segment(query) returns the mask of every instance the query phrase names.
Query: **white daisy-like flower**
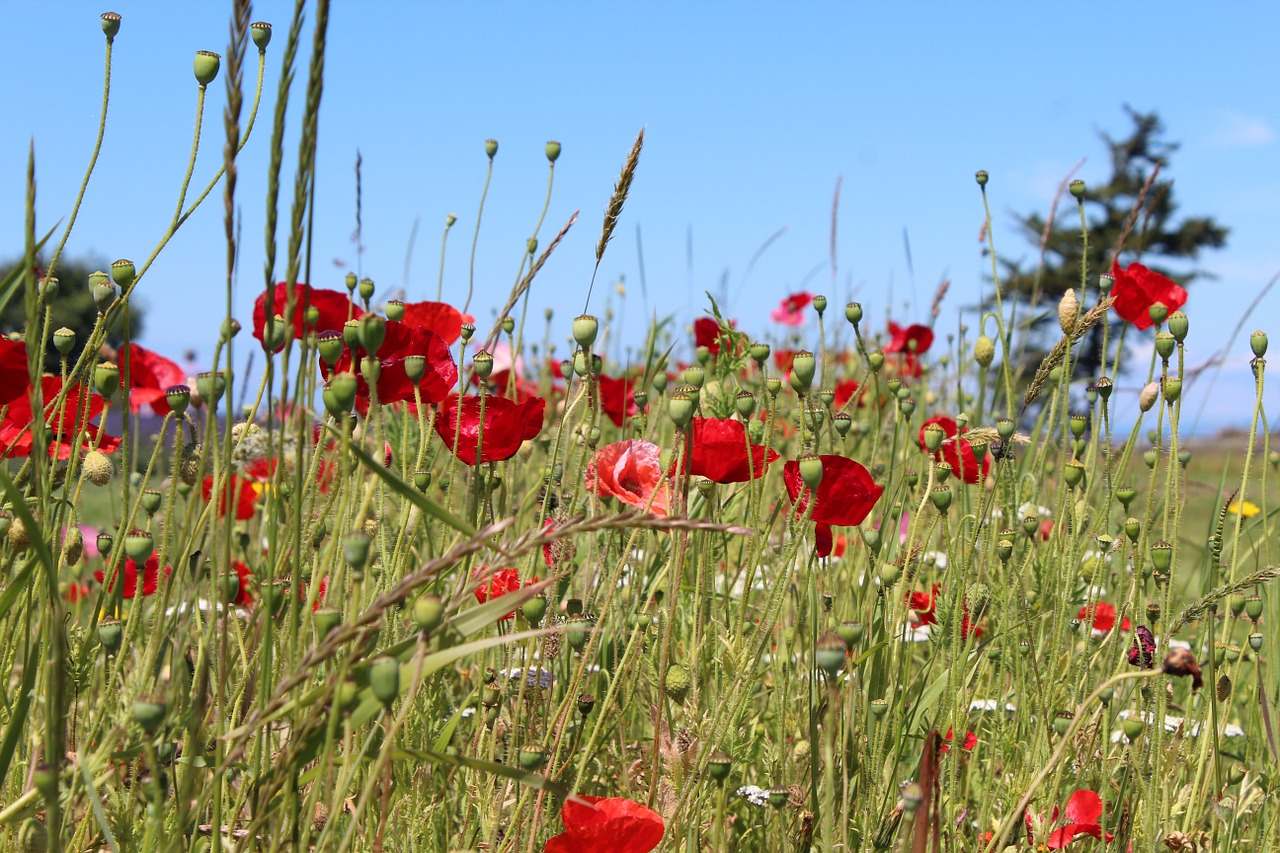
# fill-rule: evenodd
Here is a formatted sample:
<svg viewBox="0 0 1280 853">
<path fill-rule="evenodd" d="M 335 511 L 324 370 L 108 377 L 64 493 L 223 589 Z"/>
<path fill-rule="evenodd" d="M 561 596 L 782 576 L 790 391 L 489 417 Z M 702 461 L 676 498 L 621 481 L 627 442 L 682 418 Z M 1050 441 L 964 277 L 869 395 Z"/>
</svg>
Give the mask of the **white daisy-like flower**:
<svg viewBox="0 0 1280 853">
<path fill-rule="evenodd" d="M 970 702 L 969 708 L 971 712 L 976 711 L 993 712 L 999 710 L 999 704 L 998 700 L 992 699 L 976 699 Z M 1014 713 L 1018 709 L 1012 704 L 1006 702 L 1004 709 L 1009 713 Z"/>
<path fill-rule="evenodd" d="M 768 805 L 769 801 L 769 790 L 753 785 L 745 785 L 736 790 L 737 795 L 743 797 L 752 805 L 763 807 Z"/>
</svg>

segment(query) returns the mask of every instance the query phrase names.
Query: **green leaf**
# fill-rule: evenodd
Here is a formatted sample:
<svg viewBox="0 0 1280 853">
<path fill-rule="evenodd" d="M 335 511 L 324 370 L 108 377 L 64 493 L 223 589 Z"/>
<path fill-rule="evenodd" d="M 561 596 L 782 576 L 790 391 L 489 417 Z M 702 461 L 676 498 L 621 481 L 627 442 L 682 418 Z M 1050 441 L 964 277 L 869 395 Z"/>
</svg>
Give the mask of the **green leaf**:
<svg viewBox="0 0 1280 853">
<path fill-rule="evenodd" d="M 377 462 L 365 450 L 350 442 L 349 447 L 352 454 L 369 470 L 384 481 L 391 489 L 425 513 L 467 536 L 474 536 L 477 531 L 472 525 L 427 498 L 415 488 L 398 477 L 385 466 Z"/>
<path fill-rule="evenodd" d="M 13 298 L 19 292 L 23 277 L 23 264 L 19 263 L 0 281 L 0 312 L 3 312 Z M 35 253 L 39 252 L 52 235 L 57 226 L 56 224 L 35 246 Z"/>
<path fill-rule="evenodd" d="M 30 645 L 27 659 L 23 669 L 22 683 L 15 704 L 9 715 L 9 723 L 5 731 L 3 741 L 0 741 L 0 786 L 6 785 L 9 780 L 7 776 L 14 753 L 26 723 L 36 675 L 39 669 L 39 661 L 41 644 L 33 641 Z"/>
<path fill-rule="evenodd" d="M 394 747 L 393 756 L 400 760 L 410 760 L 422 763 L 441 763 L 468 768 L 506 778 L 537 790 L 543 790 L 561 798 L 567 798 L 571 792 L 569 787 L 536 774 L 511 766 L 458 755 L 451 755 L 437 751 L 423 751 L 400 747 Z"/>
</svg>

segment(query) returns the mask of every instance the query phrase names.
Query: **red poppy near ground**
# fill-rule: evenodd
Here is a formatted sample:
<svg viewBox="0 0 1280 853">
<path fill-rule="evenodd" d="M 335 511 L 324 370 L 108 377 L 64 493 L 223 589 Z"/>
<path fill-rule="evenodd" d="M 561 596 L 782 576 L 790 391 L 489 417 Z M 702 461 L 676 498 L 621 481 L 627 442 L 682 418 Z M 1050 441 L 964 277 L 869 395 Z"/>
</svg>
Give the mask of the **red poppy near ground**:
<svg viewBox="0 0 1280 853">
<path fill-rule="evenodd" d="M 1081 621 L 1092 619 L 1092 631 L 1110 632 L 1115 625 L 1117 612 L 1115 605 L 1105 602 L 1099 602 L 1092 605 L 1082 606 L 1076 618 Z M 1126 616 L 1121 623 L 1121 629 L 1126 631 L 1131 629 L 1131 622 Z"/>
<path fill-rule="evenodd" d="M 508 593 L 519 590 L 522 586 L 517 569 L 511 568 L 498 569 L 489 574 L 489 567 L 480 567 L 473 573 L 473 577 L 488 575 L 488 580 L 482 582 L 475 590 L 476 599 L 482 604 L 492 598 L 500 597 Z M 498 621 L 508 620 L 514 616 L 515 610 L 503 615 Z M 537 582 L 538 578 L 534 576 L 531 580 L 524 582 L 523 586 L 527 586 Z"/>
<path fill-rule="evenodd" d="M 768 466 L 779 457 L 778 453 L 761 445 L 749 444 L 743 423 L 736 419 L 694 418 L 692 422 L 691 449 L 683 456 L 685 473 L 703 477 L 721 484 L 737 483 L 760 477 Z M 673 460 L 668 474 L 674 478 L 676 465 Z"/>
<path fill-rule="evenodd" d="M 805 319 L 804 309 L 810 305 L 814 298 L 812 294 L 806 291 L 801 291 L 784 298 L 780 303 L 770 314 L 771 320 L 788 326 L 795 327 L 801 326 Z"/>
<path fill-rule="evenodd" d="M 376 387 L 379 404 L 414 401 L 414 383 L 407 374 L 406 360 L 413 355 L 425 358 L 424 375 L 417 383 L 422 403 L 438 403 L 447 396 L 457 383 L 458 371 L 447 342 L 429 329 L 409 326 L 403 323 L 387 321 L 385 339 L 377 352 L 380 367 Z M 356 347 L 353 361 L 351 349 L 345 349 L 332 369 L 322 361 L 321 372 L 326 380 L 335 373 L 353 372 L 357 379 L 357 410 L 366 414 L 370 403 L 369 387 L 359 367 L 367 352 L 361 347 Z"/>
<path fill-rule="evenodd" d="M 959 437 L 958 425 L 953 419 L 943 416 L 934 416 L 925 421 L 919 432 L 919 443 L 922 450 L 927 450 L 925 439 L 925 432 L 928 427 L 936 424 L 944 430 L 946 437 L 935 457 L 947 462 L 951 467 L 954 475 L 969 484 L 977 484 L 988 475 L 990 467 L 990 457 L 985 455 L 980 465 L 969 440 Z"/>
<path fill-rule="evenodd" d="M 1131 263 L 1126 269 L 1121 269 L 1117 261 L 1113 261 L 1111 273 L 1115 281 L 1110 293 L 1115 299 L 1113 306 L 1116 314 L 1139 330 L 1144 330 L 1154 325 L 1148 310 L 1157 302 L 1162 303 L 1170 313 L 1180 310 L 1187 301 L 1188 295 L 1186 290 L 1167 277 L 1151 270 L 1139 263 Z"/>
<path fill-rule="evenodd" d="M 255 483 L 249 478 L 233 474 L 223 484 L 222 493 L 217 504 L 217 513 L 219 518 L 226 517 L 229 508 L 234 504 L 234 517 L 238 520 L 246 520 L 253 517 L 258 493 Z M 201 492 L 203 500 L 207 503 L 212 499 L 214 487 L 214 476 L 204 477 Z"/>
<path fill-rule="evenodd" d="M 601 408 L 604 412 L 617 427 L 622 427 L 625 419 L 633 416 L 638 412 L 634 397 L 634 380 L 627 378 L 616 379 L 602 374 L 598 377 L 599 385 L 599 399 Z"/>
<path fill-rule="evenodd" d="M 816 527 L 818 556 L 823 557 L 829 556 L 833 548 L 831 525 L 858 526 L 869 514 L 883 492 L 883 487 L 876 484 L 865 467 L 853 460 L 841 455 L 820 455 L 823 466 L 822 480 L 817 490 L 813 511 L 810 517 Z M 795 505 L 796 518 L 802 516 L 807 508 L 809 491 L 804 485 L 797 460 L 788 460 L 784 466 L 783 478 L 790 498 Z"/>
<path fill-rule="evenodd" d="M 622 798 L 605 798 L 590 796 L 579 796 L 586 804 L 570 800 L 561 808 L 561 818 L 566 831 L 549 839 L 545 847 L 546 853 L 647 853 L 657 847 L 664 835 L 665 827 L 661 816 L 641 804 Z"/>
<path fill-rule="evenodd" d="M 295 340 L 303 337 L 304 329 L 309 327 L 316 332 L 333 331 L 341 332 L 347 319 L 358 319 L 364 312 L 350 301 L 348 294 L 336 290 L 318 289 L 299 282 L 294 288 L 295 304 L 292 320 Z M 266 295 L 265 291 L 255 299 L 253 315 L 253 337 L 262 343 L 267 318 Z M 289 290 L 286 282 L 276 284 L 272 294 L 271 314 L 285 317 Z M 314 326 L 307 326 L 305 320 L 307 307 L 315 307 L 320 313 Z M 284 348 L 282 344 L 276 351 Z"/>
<path fill-rule="evenodd" d="M 105 405 L 101 397 L 77 383 L 70 386 L 60 419 L 55 408 L 56 399 L 63 386 L 60 377 L 43 376 L 41 388 L 48 432 L 50 458 L 65 460 L 70 458 L 73 450 L 89 449 L 96 442 L 97 450 L 110 454 L 120 445 L 120 439 L 100 432 L 101 426 L 87 422 L 101 414 Z M 0 457 L 25 457 L 30 455 L 33 444 L 33 436 L 30 428 L 34 419 L 30 396 L 25 393 L 7 403 L 4 419 L 0 424 Z M 80 441 L 75 440 L 83 427 L 83 436 Z"/>
<path fill-rule="evenodd" d="M 1046 823 L 1042 816 L 1033 817 L 1029 809 L 1025 815 L 1029 845 L 1035 846 L 1037 835 L 1046 849 L 1060 849 L 1067 846 L 1080 835 L 1089 835 L 1098 840 L 1102 840 L 1102 829 L 1099 821 L 1103 813 L 1103 804 L 1098 792 L 1086 789 L 1077 789 L 1070 795 L 1063 816 L 1067 823 L 1056 829 L 1049 829 L 1060 819 L 1058 806 L 1053 807 L 1052 815 Z M 1108 844 L 1115 836 L 1108 832 L 1105 839 Z"/>
<path fill-rule="evenodd" d="M 933 584 L 930 591 L 909 591 L 906 597 L 906 602 L 909 608 L 914 611 L 918 619 L 918 626 L 937 625 L 936 612 L 936 604 L 937 596 L 942 588 L 940 584 Z M 980 625 L 971 625 L 967 601 L 962 603 L 961 625 L 960 626 L 962 638 L 967 639 L 971 636 L 978 637 L 984 633 Z"/>
<path fill-rule="evenodd" d="M 159 571 L 158 557 L 153 554 L 144 564 L 142 574 L 142 593 L 144 597 L 151 596 L 157 591 Z M 131 558 L 126 557 L 123 568 L 122 597 L 130 600 L 136 596 L 138 589 L 138 564 Z M 93 575 L 99 583 L 104 583 L 104 570 L 96 570 Z M 112 583 L 108 585 L 109 591 L 115 592 L 114 586 L 119 568 L 112 574 Z"/>
<path fill-rule="evenodd" d="M 541 398 L 534 397 L 518 404 L 501 397 L 487 396 L 484 401 L 483 433 L 481 434 L 481 399 L 477 396 L 467 396 L 462 399 L 460 421 L 458 395 L 450 394 L 444 399 L 434 423 L 435 430 L 448 449 L 466 464 L 474 466 L 478 462 L 494 462 L 509 459 L 519 450 L 523 442 L 537 437 L 542 428 L 545 403 Z"/>
<path fill-rule="evenodd" d="M 971 752 L 976 746 L 978 742 L 978 738 L 974 732 L 966 730 L 965 737 L 961 745 L 962 750 Z M 944 753 L 949 750 L 952 742 L 953 728 L 948 728 L 939 751 Z"/>
<path fill-rule="evenodd" d="M 461 337 L 461 327 L 463 323 L 474 322 L 472 315 L 462 313 L 448 303 L 429 301 L 404 304 L 404 316 L 401 322 L 412 328 L 419 328 L 430 331 L 442 338 L 447 345 L 451 345 Z"/>
<path fill-rule="evenodd" d="M 132 343 L 119 350 L 121 376 L 122 382 L 125 374 L 125 361 L 128 360 L 128 369 L 130 388 L 130 410 L 136 413 L 142 405 L 149 405 L 157 415 L 164 415 L 171 411 L 166 394 L 168 388 L 186 383 L 186 373 L 178 364 L 152 351 Z"/>
<path fill-rule="evenodd" d="M 630 439 L 600 447 L 588 463 L 585 475 L 586 486 L 602 497 L 612 497 L 627 505 L 647 510 L 655 515 L 665 516 L 669 513 L 670 497 L 669 484 L 662 479 L 661 450 L 656 444 L 642 439 Z"/>
</svg>

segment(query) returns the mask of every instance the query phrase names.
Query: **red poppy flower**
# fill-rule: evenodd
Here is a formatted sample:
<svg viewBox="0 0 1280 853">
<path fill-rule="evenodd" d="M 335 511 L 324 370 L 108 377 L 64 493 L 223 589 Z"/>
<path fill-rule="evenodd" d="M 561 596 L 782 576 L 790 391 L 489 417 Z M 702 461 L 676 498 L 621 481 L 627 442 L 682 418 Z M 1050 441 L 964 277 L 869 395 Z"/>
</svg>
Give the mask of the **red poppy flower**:
<svg viewBox="0 0 1280 853">
<path fill-rule="evenodd" d="M 930 348 L 934 339 L 934 333 L 927 325 L 915 324 L 904 327 L 890 321 L 888 328 L 891 340 L 883 349 L 883 353 L 897 356 L 896 371 L 903 377 L 919 377 L 921 373 L 919 358 Z"/>
<path fill-rule="evenodd" d="M 685 472 L 723 484 L 743 482 L 762 476 L 767 466 L 779 457 L 778 453 L 761 445 L 749 444 L 743 424 L 736 419 L 694 418 L 692 424 L 691 450 L 683 456 Z M 674 460 L 670 468 L 670 475 L 674 477 L 676 467 Z"/>
<path fill-rule="evenodd" d="M 0 337 L 0 405 L 6 404 L 27 394 L 29 388 L 27 356 L 27 350 L 24 342 Z"/>
<path fill-rule="evenodd" d="M 940 584 L 933 584 L 930 591 L 912 591 L 907 593 L 906 602 L 909 608 L 915 612 L 919 626 L 936 625 L 936 598 L 942 588 Z M 962 638 L 967 639 L 971 636 L 980 637 L 984 631 L 980 625 L 971 625 L 967 601 L 962 603 L 961 625 L 960 626 Z"/>
<path fill-rule="evenodd" d="M 720 338 L 721 328 L 717 321 L 710 317 L 700 317 L 694 321 L 695 346 L 706 346 L 712 355 L 718 355 L 720 351 Z"/>
<path fill-rule="evenodd" d="M 542 429 L 545 402 L 536 396 L 518 404 L 494 395 L 486 397 L 484 403 L 483 435 L 480 429 L 481 399 L 477 396 L 467 396 L 462 399 L 460 422 L 458 396 L 451 393 L 443 402 L 434 424 L 437 434 L 458 459 L 469 465 L 477 465 L 477 452 L 480 462 L 502 461 L 513 457 L 525 441 L 535 439 Z"/>
<path fill-rule="evenodd" d="M 122 380 L 125 372 L 124 364 L 127 359 L 130 387 L 130 410 L 136 413 L 143 404 L 149 404 L 156 415 L 164 415 L 171 411 L 166 395 L 168 388 L 186 383 L 186 373 L 178 364 L 152 351 L 132 343 L 121 349 L 119 354 Z"/>
<path fill-rule="evenodd" d="M 158 557 L 154 554 L 148 558 L 143 567 L 142 576 L 142 593 L 144 597 L 151 596 L 157 591 L 159 571 Z M 126 557 L 124 563 L 124 573 L 122 589 L 122 596 L 126 599 L 134 599 L 138 589 L 138 564 L 131 558 Z M 100 583 L 104 582 L 104 570 L 96 570 L 94 574 L 95 579 Z M 108 585 L 108 590 L 115 593 L 114 586 L 117 575 L 113 572 L 112 583 Z"/>
<path fill-rule="evenodd" d="M 520 589 L 522 585 L 519 578 L 518 570 L 513 568 L 504 568 L 492 572 L 487 582 L 481 582 L 475 591 L 476 598 L 483 604 L 491 598 L 496 598 Z M 481 576 L 489 573 L 488 567 L 479 567 L 472 576 Z M 512 618 L 516 614 L 514 610 L 497 620 L 502 621 Z M 527 586 L 537 582 L 537 576 L 522 584 Z"/>
<path fill-rule="evenodd" d="M 857 396 L 859 408 L 865 404 L 860 391 L 859 383 L 851 379 L 837 381 L 833 389 L 834 393 L 833 408 L 840 411 L 853 399 Z"/>
<path fill-rule="evenodd" d="M 471 314 L 463 314 L 447 303 L 430 301 L 424 301 L 404 304 L 405 313 L 402 321 L 406 326 L 428 330 L 442 338 L 450 346 L 460 338 L 463 323 L 475 322 Z"/>
<path fill-rule="evenodd" d="M 1167 277 L 1151 270 L 1139 263 L 1132 263 L 1122 271 L 1117 262 L 1113 260 L 1111 273 L 1115 280 L 1110 294 L 1114 297 L 1113 307 L 1118 316 L 1142 331 L 1154 325 L 1148 310 L 1157 302 L 1162 303 L 1170 313 L 1181 309 L 1188 297 L 1186 290 Z"/>
<path fill-rule="evenodd" d="M 969 484 L 977 484 L 988 475 L 990 467 L 990 458 L 985 455 L 980 465 L 969 440 L 959 437 L 958 425 L 953 419 L 943 416 L 934 416 L 925 421 L 919 432 L 919 441 L 921 449 L 927 451 L 925 440 L 925 430 L 930 426 L 935 424 L 941 427 L 947 435 L 935 457 L 947 462 L 951 467 L 956 477 Z"/>
<path fill-rule="evenodd" d="M 63 387 L 60 377 L 44 376 L 42 380 L 42 393 L 50 442 L 48 453 L 52 459 L 69 460 L 73 450 L 88 449 L 97 441 L 97 449 L 105 453 L 112 453 L 120 444 L 120 438 L 101 434 L 99 425 L 86 423 L 101 414 L 104 408 L 103 399 L 78 383 L 70 387 L 59 419 L 55 410 L 56 398 Z M 33 443 L 31 428 L 33 418 L 30 395 L 24 394 L 8 402 L 4 419 L 0 424 L 0 457 L 25 457 L 30 455 Z M 84 436 L 77 440 L 82 428 Z"/>
<path fill-rule="evenodd" d="M 773 351 L 773 358 L 776 370 L 788 376 L 792 367 L 796 351 L 788 349 L 779 349 Z"/>
<path fill-rule="evenodd" d="M 805 290 L 786 297 L 770 314 L 771 320 L 788 326 L 795 327 L 801 326 L 805 319 L 804 309 L 812 303 L 814 296 Z"/>
<path fill-rule="evenodd" d="M 426 328 L 412 327 L 403 323 L 387 321 L 385 339 L 377 352 L 380 368 L 376 386 L 378 402 L 384 404 L 414 400 L 414 384 L 407 374 L 406 361 L 411 355 L 425 358 L 424 376 L 418 381 L 419 395 L 424 403 L 438 403 L 447 396 L 457 383 L 458 373 L 448 345 L 442 338 Z M 334 373 L 353 372 L 357 379 L 357 408 L 362 414 L 367 413 L 370 400 L 368 385 L 358 367 L 367 352 L 361 347 L 356 347 L 353 361 L 351 349 L 345 349 L 332 369 L 322 361 L 321 374 L 327 379 Z"/>
<path fill-rule="evenodd" d="M 79 581 L 72 581 L 67 584 L 63 595 L 65 600 L 73 604 L 77 603 L 87 597 L 89 593 L 89 588 L 87 584 Z"/>
<path fill-rule="evenodd" d="M 1070 844 L 1076 837 L 1087 834 L 1102 841 L 1102 830 L 1099 821 L 1103 813 L 1103 803 L 1098 793 L 1087 789 L 1077 789 L 1070 796 L 1063 816 L 1067 822 L 1061 827 L 1050 831 L 1050 827 L 1059 821 L 1059 811 L 1056 805 L 1047 823 L 1042 816 L 1034 819 L 1029 809 L 1025 816 L 1029 843 L 1034 846 L 1037 831 L 1046 849 L 1060 849 Z M 1110 842 L 1114 837 L 1112 833 L 1106 833 L 1106 843 Z"/>
<path fill-rule="evenodd" d="M 237 520 L 246 520 L 253 517 L 258 493 L 254 483 L 250 478 L 232 474 L 224 484 L 217 506 L 217 513 L 219 518 L 225 517 L 230 506 L 234 505 L 234 515 Z M 209 476 L 204 478 L 202 485 L 202 498 L 206 503 L 211 501 L 214 487 L 214 477 Z"/>
<path fill-rule="evenodd" d="M 1106 602 L 1099 602 L 1093 605 L 1082 606 L 1076 618 L 1082 622 L 1092 618 L 1092 631 L 1107 633 L 1112 630 L 1116 621 L 1117 610 L 1115 606 Z M 1121 629 L 1126 631 L 1131 629 L 1131 622 L 1126 616 L 1121 623 Z"/>
<path fill-rule="evenodd" d="M 299 282 L 294 289 L 295 305 L 292 320 L 295 340 L 303 337 L 307 307 L 315 307 L 319 312 L 319 317 L 312 328 L 315 332 L 334 331 L 341 332 L 347 319 L 358 319 L 364 312 L 351 302 L 348 294 L 336 290 L 318 289 Z M 262 343 L 267 314 L 267 295 L 264 291 L 255 301 L 253 316 L 253 337 Z M 271 314 L 283 317 L 287 309 L 288 283 L 282 282 L 276 285 L 272 293 Z M 282 344 L 276 351 L 284 348 Z"/>
<path fill-rule="evenodd" d="M 548 839 L 545 848 L 546 853 L 648 853 L 657 847 L 663 838 L 665 827 L 662 819 L 657 813 L 638 803 L 622 798 L 605 798 L 590 796 L 579 796 L 587 805 L 571 800 L 566 802 L 561 809 L 561 817 L 566 832 Z"/>
<path fill-rule="evenodd" d="M 600 447 L 588 463 L 585 475 L 585 484 L 601 497 L 612 497 L 627 505 L 647 510 L 655 515 L 664 516 L 669 513 L 670 497 L 669 485 L 663 481 L 659 446 L 642 439 L 630 439 Z"/>
<path fill-rule="evenodd" d="M 817 490 L 811 519 L 816 525 L 818 555 L 823 558 L 831 554 L 833 546 L 831 525 L 857 526 L 867 517 L 883 492 L 883 487 L 876 484 L 865 467 L 853 460 L 841 455 L 820 455 L 823 465 L 823 478 Z M 796 516 L 800 517 L 807 509 L 808 491 L 803 482 L 797 461 L 790 460 L 785 463 L 783 477 L 790 499 L 795 505 Z"/>
<path fill-rule="evenodd" d="M 978 738 L 974 732 L 966 730 L 965 737 L 961 745 L 962 750 L 970 752 L 975 748 L 978 742 Z M 940 748 L 940 752 L 946 753 L 950 748 L 952 742 L 953 728 L 948 729 L 943 739 L 943 743 Z"/>
<path fill-rule="evenodd" d="M 634 380 L 628 378 L 616 379 L 602 374 L 598 377 L 599 383 L 599 394 L 601 407 L 604 412 L 617 427 L 622 427 L 625 419 L 634 416 L 637 412 L 637 407 L 633 396 Z"/>
<path fill-rule="evenodd" d="M 516 402 L 524 402 L 538 394 L 538 386 L 524 377 L 518 374 L 513 375 L 512 371 L 508 369 L 494 372 L 486 381 L 487 388 L 491 394 L 511 398 Z M 478 388 L 479 378 L 473 374 L 472 381 Z M 514 393 L 511 387 L 514 382 Z"/>
</svg>

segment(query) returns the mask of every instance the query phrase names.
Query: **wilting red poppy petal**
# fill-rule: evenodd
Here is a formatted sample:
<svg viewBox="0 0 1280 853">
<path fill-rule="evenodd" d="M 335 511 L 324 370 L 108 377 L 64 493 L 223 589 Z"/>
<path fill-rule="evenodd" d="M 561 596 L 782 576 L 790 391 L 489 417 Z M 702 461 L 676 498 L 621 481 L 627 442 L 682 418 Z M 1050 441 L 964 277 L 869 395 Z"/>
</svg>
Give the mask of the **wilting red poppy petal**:
<svg viewBox="0 0 1280 853">
<path fill-rule="evenodd" d="M 306 284 L 299 283 L 294 287 L 295 301 L 293 316 L 294 339 L 303 337 L 307 307 L 315 307 L 319 312 L 319 317 L 313 328 L 315 332 L 332 331 L 341 331 L 348 319 L 357 319 L 364 313 L 359 307 L 352 304 L 348 294 L 339 291 L 313 288 Z M 256 298 L 253 314 L 253 337 L 262 343 L 267 314 L 265 291 Z M 271 314 L 283 316 L 287 311 L 288 288 L 287 283 L 281 282 L 276 285 L 272 292 Z"/>
<path fill-rule="evenodd" d="M 491 396 L 485 398 L 483 435 L 480 430 L 481 399 L 477 396 L 464 396 L 460 408 L 456 394 L 450 394 L 442 403 L 434 424 L 436 432 L 449 450 L 455 453 L 458 459 L 469 465 L 476 465 L 478 450 L 480 462 L 502 461 L 515 455 L 524 441 L 536 438 L 542 427 L 545 403 L 541 398 L 534 397 L 518 404 L 501 397 Z"/>
<path fill-rule="evenodd" d="M 217 507 L 218 517 L 225 517 L 231 502 L 235 501 L 235 519 L 246 520 L 253 517 L 257 498 L 257 492 L 251 479 L 232 474 L 225 483 Z M 214 486 L 214 476 L 204 477 L 202 485 L 202 497 L 205 502 L 211 502 Z"/>
<path fill-rule="evenodd" d="M 621 798 L 605 798 L 585 796 L 586 805 L 570 800 L 561 809 L 561 818 L 566 831 L 549 839 L 545 847 L 546 853 L 648 853 L 661 842 L 665 829 L 662 819 L 657 813 L 640 804 Z"/>
<path fill-rule="evenodd" d="M 1162 303 L 1170 313 L 1180 310 L 1187 301 L 1188 295 L 1186 290 L 1167 277 L 1151 270 L 1139 263 L 1131 263 L 1127 268 L 1121 269 L 1117 261 L 1113 261 L 1111 273 L 1115 280 L 1110 295 L 1114 297 L 1113 307 L 1117 315 L 1140 330 L 1144 330 L 1154 325 L 1148 310 L 1157 302 Z"/>
<path fill-rule="evenodd" d="M 762 476 L 767 466 L 779 457 L 778 453 L 761 445 L 749 444 L 744 426 L 738 419 L 694 418 L 692 424 L 692 450 L 684 455 L 685 472 L 723 484 L 742 482 Z M 669 473 L 674 476 L 676 466 L 673 460 Z M 748 459 L 748 446 L 751 454 Z"/>
<path fill-rule="evenodd" d="M 670 491 L 667 482 L 662 480 L 661 449 L 651 442 L 641 439 L 630 439 L 600 447 L 588 463 L 585 475 L 586 485 L 601 497 L 612 497 L 630 506 L 651 511 L 654 515 L 663 516 L 669 513 Z"/>
</svg>

